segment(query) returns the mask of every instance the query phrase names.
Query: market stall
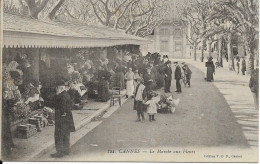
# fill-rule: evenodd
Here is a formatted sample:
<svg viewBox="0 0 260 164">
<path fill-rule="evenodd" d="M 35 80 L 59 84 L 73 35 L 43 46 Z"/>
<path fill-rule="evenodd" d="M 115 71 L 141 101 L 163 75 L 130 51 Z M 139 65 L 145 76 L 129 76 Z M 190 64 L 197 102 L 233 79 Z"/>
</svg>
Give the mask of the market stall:
<svg viewBox="0 0 260 164">
<path fill-rule="evenodd" d="M 4 13 L 3 46 L 3 71 L 4 75 L 3 82 L 3 96 L 4 109 L 9 115 L 3 118 L 3 121 L 7 119 L 7 124 L 11 124 L 11 131 L 16 131 L 18 125 L 20 130 L 33 129 L 43 127 L 46 118 L 48 123 L 52 125 L 54 111 L 52 108 L 52 98 L 55 94 L 55 83 L 58 78 L 66 79 L 70 88 L 70 94 L 75 104 L 80 103 L 83 98 L 90 97 L 95 98 L 99 101 L 107 101 L 109 98 L 109 88 L 112 84 L 111 79 L 119 68 L 123 71 L 125 64 L 124 56 L 134 51 L 138 52 L 138 48 L 140 44 L 150 44 L 147 40 L 139 37 L 128 35 L 122 32 L 110 29 L 99 27 L 91 27 L 84 24 L 57 22 L 47 22 L 36 20 L 10 13 Z M 17 135 L 22 138 L 29 137 L 28 132 L 25 136 Z M 115 67 L 114 63 L 122 63 Z M 31 135 L 36 130 L 31 130 Z M 34 124 L 35 126 L 29 126 L 29 124 Z"/>
</svg>

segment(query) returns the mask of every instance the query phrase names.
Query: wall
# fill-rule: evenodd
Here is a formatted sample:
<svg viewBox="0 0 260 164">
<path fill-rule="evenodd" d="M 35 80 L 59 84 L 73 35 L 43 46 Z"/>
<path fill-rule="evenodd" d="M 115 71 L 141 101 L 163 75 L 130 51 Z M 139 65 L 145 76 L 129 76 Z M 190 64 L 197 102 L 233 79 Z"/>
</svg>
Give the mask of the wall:
<svg viewBox="0 0 260 164">
<path fill-rule="evenodd" d="M 153 52 L 158 52 L 162 55 L 168 55 L 168 57 L 173 58 L 190 58 L 190 50 L 189 52 L 190 47 L 185 36 L 185 35 L 182 30 L 183 30 L 183 27 L 174 23 L 165 23 L 156 28 L 153 36 L 150 36 L 155 40 L 154 43 L 155 51 Z"/>
<path fill-rule="evenodd" d="M 151 53 L 156 51 L 156 42 L 154 36 L 155 35 L 151 35 L 144 38 L 151 40 L 151 43 L 149 44 L 144 45 L 140 45 L 140 50 L 142 54 L 142 56 L 145 56 L 148 52 L 152 52 Z"/>
</svg>

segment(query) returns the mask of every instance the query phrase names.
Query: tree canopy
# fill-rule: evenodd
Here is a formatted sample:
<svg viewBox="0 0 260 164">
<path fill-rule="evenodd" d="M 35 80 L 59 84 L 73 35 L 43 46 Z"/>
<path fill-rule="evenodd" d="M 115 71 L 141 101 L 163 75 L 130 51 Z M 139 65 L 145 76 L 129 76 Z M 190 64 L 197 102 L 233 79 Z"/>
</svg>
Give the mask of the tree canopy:
<svg viewBox="0 0 260 164">
<path fill-rule="evenodd" d="M 19 0 L 18 6 L 23 13 L 27 14 L 34 19 L 48 19 L 52 20 L 59 19 L 74 21 L 76 20 L 84 22 L 88 24 L 99 24 L 104 26 L 108 26 L 111 28 L 123 30 L 127 33 L 143 37 L 149 35 L 153 30 L 157 26 L 163 21 L 167 14 L 169 14 L 168 9 L 169 5 L 169 0 L 79 0 L 75 1 L 71 0 Z M 5 0 L 5 3 L 9 5 L 15 5 L 15 0 Z"/>
</svg>

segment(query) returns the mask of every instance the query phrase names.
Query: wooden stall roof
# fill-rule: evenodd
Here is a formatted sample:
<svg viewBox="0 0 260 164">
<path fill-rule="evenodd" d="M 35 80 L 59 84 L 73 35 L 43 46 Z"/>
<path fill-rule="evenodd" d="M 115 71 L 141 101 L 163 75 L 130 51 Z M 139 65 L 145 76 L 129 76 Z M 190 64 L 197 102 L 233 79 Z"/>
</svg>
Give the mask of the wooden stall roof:
<svg viewBox="0 0 260 164">
<path fill-rule="evenodd" d="M 104 47 L 120 45 L 125 45 L 129 44 L 134 45 L 138 45 L 149 44 L 150 42 L 149 40 L 139 37 L 127 34 L 122 31 L 112 29 L 103 27 L 90 26 L 86 24 L 81 23 L 52 21 L 45 21 L 37 20 L 22 16 L 8 13 L 4 13 L 3 20 L 3 47 L 20 48 L 77 48 L 100 47 Z"/>
</svg>

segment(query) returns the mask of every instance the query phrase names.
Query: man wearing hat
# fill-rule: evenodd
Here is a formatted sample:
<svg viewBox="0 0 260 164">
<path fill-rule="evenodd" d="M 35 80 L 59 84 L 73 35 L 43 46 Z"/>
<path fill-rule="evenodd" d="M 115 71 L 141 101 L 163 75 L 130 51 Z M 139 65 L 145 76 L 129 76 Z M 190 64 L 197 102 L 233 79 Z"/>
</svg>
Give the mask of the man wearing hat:
<svg viewBox="0 0 260 164">
<path fill-rule="evenodd" d="M 171 62 L 169 60 L 165 63 L 166 65 L 165 69 L 164 67 L 165 81 L 165 88 L 164 86 L 165 93 L 170 93 L 170 89 L 171 85 L 172 75 Z"/>
<path fill-rule="evenodd" d="M 168 55 L 165 55 L 164 62 L 166 65 L 166 62 L 170 61 L 169 60 Z"/>
<path fill-rule="evenodd" d="M 142 73 L 143 75 L 143 76 L 147 73 L 147 69 L 149 66 L 148 59 L 144 59 L 142 64 L 141 64 L 139 69 L 138 69 L 141 75 Z"/>
<path fill-rule="evenodd" d="M 164 56 L 163 54 L 163 58 L 162 61 L 165 65 L 167 61 L 168 61 L 165 54 Z"/>
<path fill-rule="evenodd" d="M 179 67 L 178 62 L 174 62 L 175 68 L 176 66 L 175 73 L 176 86 L 177 90 L 174 92 L 182 92 L 181 87 L 180 81 L 182 77 L 180 65 Z"/>
<path fill-rule="evenodd" d="M 67 91 L 64 80 L 61 79 L 56 82 L 56 94 L 54 98 L 55 114 L 55 132 L 54 134 L 56 151 L 58 151 L 54 154 L 51 154 L 51 157 L 55 158 L 59 158 L 70 153 L 70 132 L 74 132 L 75 128 L 72 113 L 71 111 L 73 103 L 70 96 Z"/>
</svg>

